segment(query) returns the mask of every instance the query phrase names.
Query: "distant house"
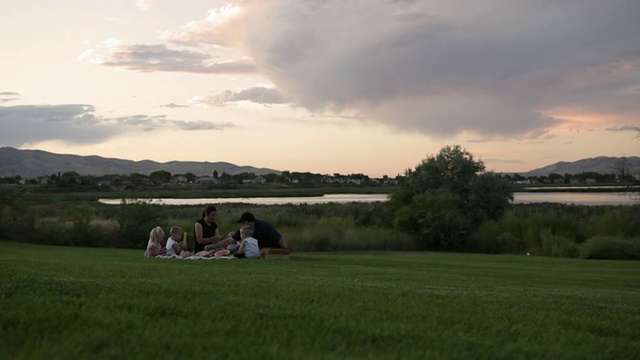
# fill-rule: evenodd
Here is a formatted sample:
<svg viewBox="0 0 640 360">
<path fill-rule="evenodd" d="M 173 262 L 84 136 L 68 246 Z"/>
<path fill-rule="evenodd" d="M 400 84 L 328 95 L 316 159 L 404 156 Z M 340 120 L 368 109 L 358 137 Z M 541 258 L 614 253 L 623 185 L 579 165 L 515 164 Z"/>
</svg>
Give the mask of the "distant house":
<svg viewBox="0 0 640 360">
<path fill-rule="evenodd" d="M 197 183 L 208 184 L 217 184 L 218 182 L 218 180 L 212 177 L 208 176 L 202 176 L 204 177 L 197 178 L 195 182 Z"/>
<path fill-rule="evenodd" d="M 178 176 L 173 176 L 171 179 L 171 183 L 187 183 L 188 181 L 188 180 L 185 176 L 181 175 L 176 175 Z"/>
<path fill-rule="evenodd" d="M 242 182 L 244 184 L 265 184 L 267 179 L 261 176 L 257 176 L 251 179 L 243 179 Z"/>
</svg>

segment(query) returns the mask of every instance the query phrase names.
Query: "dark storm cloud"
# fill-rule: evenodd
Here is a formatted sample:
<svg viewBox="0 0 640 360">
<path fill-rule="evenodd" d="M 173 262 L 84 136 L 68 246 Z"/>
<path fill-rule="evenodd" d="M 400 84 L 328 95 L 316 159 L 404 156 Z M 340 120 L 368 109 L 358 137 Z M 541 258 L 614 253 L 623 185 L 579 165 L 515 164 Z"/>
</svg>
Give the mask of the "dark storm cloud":
<svg viewBox="0 0 640 360">
<path fill-rule="evenodd" d="M 244 100 L 266 104 L 287 102 L 319 114 L 354 114 L 405 131 L 436 135 L 455 135 L 468 131 L 484 138 L 507 137 L 552 137 L 553 127 L 564 121 L 576 121 L 594 114 L 604 114 L 603 119 L 618 119 L 614 126 L 637 122 L 640 116 L 640 1 L 634 0 L 538 0 L 418 1 L 358 0 L 270 0 L 256 1 L 240 0 L 210 12 L 204 20 L 190 22 L 176 34 L 164 37 L 176 46 L 191 46 L 199 51 L 172 50 L 163 45 L 122 46 L 113 41 L 82 57 L 95 63 L 141 71 L 170 71 L 204 73 L 246 73 L 257 71 L 275 84 L 275 89 L 262 89 L 254 93 L 230 90 L 205 99 L 212 104 L 221 105 Z M 235 48 L 248 56 L 239 62 L 213 62 L 214 56 L 202 51 L 207 47 Z"/>
<path fill-rule="evenodd" d="M 58 140 L 69 143 L 83 144 L 100 142 L 124 132 L 137 130 L 150 131 L 165 128 L 181 130 L 221 130 L 235 126 L 230 123 L 222 123 L 203 121 L 191 121 L 168 119 L 166 115 L 156 115 L 152 116 L 142 114 L 113 118 L 105 118 L 95 114 L 94 106 L 82 104 L 67 104 L 63 105 L 40 105 L 0 106 L 0 146 L 17 146 L 51 140 Z"/>
<path fill-rule="evenodd" d="M 108 138 L 119 132 L 115 127 L 101 126 L 100 119 L 95 116 L 93 106 L 80 104 L 69 104 L 67 105 L 42 105 L 0 106 L 0 123 L 3 130 L 0 134 L 0 142 L 9 146 L 18 146 L 27 143 L 50 140 L 62 140 L 74 143 L 88 143 Z"/>
</svg>

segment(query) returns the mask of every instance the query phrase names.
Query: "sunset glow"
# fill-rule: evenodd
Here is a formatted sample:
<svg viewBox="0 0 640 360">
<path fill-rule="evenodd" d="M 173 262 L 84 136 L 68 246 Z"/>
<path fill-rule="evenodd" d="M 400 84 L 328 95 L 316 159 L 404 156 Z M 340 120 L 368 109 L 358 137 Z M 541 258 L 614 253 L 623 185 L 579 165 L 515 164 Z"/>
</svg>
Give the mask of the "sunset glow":
<svg viewBox="0 0 640 360">
<path fill-rule="evenodd" d="M 374 177 L 401 174 L 444 146 L 459 144 L 483 160 L 492 171 L 523 172 L 554 163 L 598 156 L 640 156 L 640 2 L 623 0 L 550 3 L 528 0 L 481 0 L 465 5 L 443 0 L 402 2 L 375 0 L 304 2 L 293 0 L 237 1 L 195 0 L 186 2 L 129 0 L 116 2 L 28 0 L 3 3 L 3 13 L 10 14 L 0 24 L 4 36 L 0 40 L 0 145 L 59 153 L 160 161 L 221 161 L 281 170 L 321 173 L 363 173 Z"/>
</svg>

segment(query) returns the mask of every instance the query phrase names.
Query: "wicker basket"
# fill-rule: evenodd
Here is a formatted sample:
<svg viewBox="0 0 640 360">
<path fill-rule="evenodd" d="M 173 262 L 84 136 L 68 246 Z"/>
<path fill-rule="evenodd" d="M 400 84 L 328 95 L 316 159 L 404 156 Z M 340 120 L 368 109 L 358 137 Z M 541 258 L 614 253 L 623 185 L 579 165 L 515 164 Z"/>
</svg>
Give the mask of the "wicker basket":
<svg viewBox="0 0 640 360">
<path fill-rule="evenodd" d="M 291 249 L 279 248 L 267 248 L 261 250 L 261 259 L 268 260 L 288 260 L 291 252 Z"/>
</svg>

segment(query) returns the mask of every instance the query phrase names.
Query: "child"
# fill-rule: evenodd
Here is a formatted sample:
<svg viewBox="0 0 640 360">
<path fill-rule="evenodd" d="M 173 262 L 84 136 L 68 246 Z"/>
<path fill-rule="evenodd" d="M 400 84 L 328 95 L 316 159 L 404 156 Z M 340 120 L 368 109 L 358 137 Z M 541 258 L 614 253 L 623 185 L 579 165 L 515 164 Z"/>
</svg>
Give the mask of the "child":
<svg viewBox="0 0 640 360">
<path fill-rule="evenodd" d="M 149 237 L 148 244 L 145 253 L 145 257 L 154 257 L 160 255 L 166 255 L 166 250 L 162 248 L 161 244 L 165 234 L 163 230 L 159 225 L 151 230 Z"/>
<path fill-rule="evenodd" d="M 260 258 L 260 252 L 257 239 L 252 237 L 253 233 L 253 229 L 249 226 L 243 226 L 240 230 L 241 242 L 237 252 L 233 255 L 238 258 L 253 258 L 255 259 Z"/>
<path fill-rule="evenodd" d="M 184 234 L 183 229 L 177 226 L 173 226 L 170 230 L 170 236 L 167 240 L 166 247 L 166 255 L 178 255 L 182 257 L 187 257 L 193 255 L 189 251 L 183 250 L 180 246 L 180 242 L 182 239 Z"/>
</svg>

